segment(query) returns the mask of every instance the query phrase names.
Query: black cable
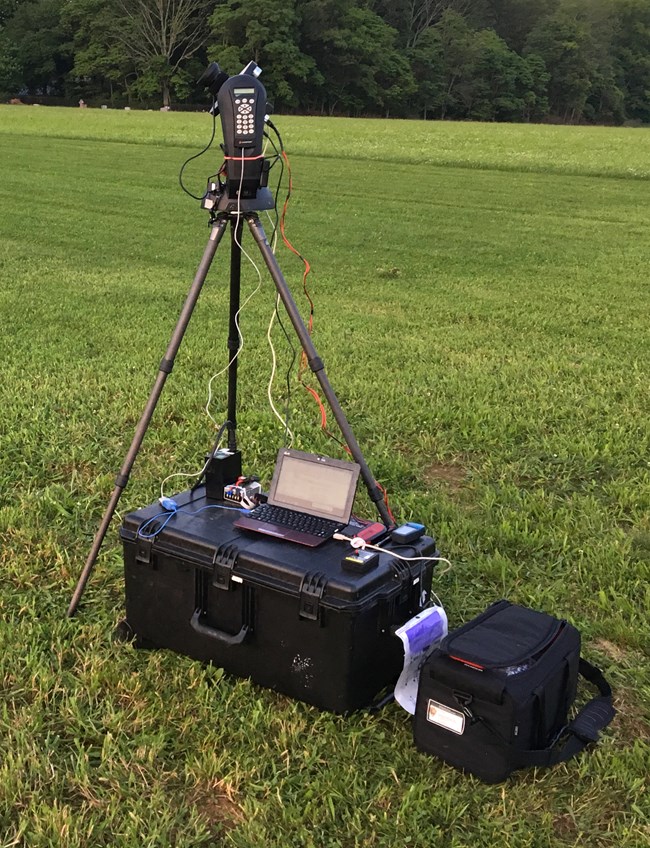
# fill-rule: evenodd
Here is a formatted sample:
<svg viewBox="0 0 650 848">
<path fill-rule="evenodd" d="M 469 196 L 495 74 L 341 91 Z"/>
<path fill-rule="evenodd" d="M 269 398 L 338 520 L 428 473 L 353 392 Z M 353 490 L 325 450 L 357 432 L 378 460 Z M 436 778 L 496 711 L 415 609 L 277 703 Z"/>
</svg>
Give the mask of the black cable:
<svg viewBox="0 0 650 848">
<path fill-rule="evenodd" d="M 281 168 L 274 196 L 274 202 L 275 222 L 272 233 L 271 242 L 272 243 L 278 228 L 279 220 L 278 199 L 281 186 L 284 175 L 285 163 L 272 138 L 265 132 L 264 135 L 272 146 L 276 155 L 275 162 L 272 163 L 271 168 L 279 160 Z"/>
<path fill-rule="evenodd" d="M 284 146 L 280 134 L 278 130 L 270 118 L 267 118 L 267 123 L 275 133 L 278 139 L 280 146 L 281 152 L 285 151 L 284 150 Z"/>
<path fill-rule="evenodd" d="M 212 111 L 213 123 L 211 138 L 205 148 L 198 153 L 191 156 L 185 161 L 181 167 L 179 174 L 179 184 L 183 191 L 195 200 L 202 200 L 203 195 L 199 196 L 195 195 L 184 186 L 182 177 L 185 169 L 188 164 L 195 159 L 197 159 L 209 150 L 213 143 L 216 131 L 216 114 L 215 109 L 216 105 L 216 101 L 213 101 Z"/>
</svg>

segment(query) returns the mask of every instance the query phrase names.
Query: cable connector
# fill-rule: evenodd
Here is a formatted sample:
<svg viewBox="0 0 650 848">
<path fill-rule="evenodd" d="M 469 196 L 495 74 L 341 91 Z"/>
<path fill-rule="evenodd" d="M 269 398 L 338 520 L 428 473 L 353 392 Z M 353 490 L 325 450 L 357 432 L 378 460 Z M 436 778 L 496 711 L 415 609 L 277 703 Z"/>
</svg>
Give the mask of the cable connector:
<svg viewBox="0 0 650 848">
<path fill-rule="evenodd" d="M 352 537 L 348 537 L 341 533 L 336 533 L 333 535 L 333 539 L 339 541 L 344 541 L 350 544 L 353 549 L 358 550 L 364 550 L 367 544 L 366 540 L 358 536 Z"/>
<path fill-rule="evenodd" d="M 173 499 L 166 497 L 159 498 L 159 502 L 162 508 L 170 512 L 176 512 L 178 509 L 178 504 Z"/>
</svg>

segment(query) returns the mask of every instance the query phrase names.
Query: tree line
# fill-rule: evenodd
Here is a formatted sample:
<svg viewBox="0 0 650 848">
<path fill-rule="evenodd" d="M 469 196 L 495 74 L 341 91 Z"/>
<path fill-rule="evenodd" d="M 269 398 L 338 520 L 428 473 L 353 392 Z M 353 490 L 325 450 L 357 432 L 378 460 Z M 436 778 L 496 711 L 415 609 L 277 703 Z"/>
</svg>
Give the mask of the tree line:
<svg viewBox="0 0 650 848">
<path fill-rule="evenodd" d="M 206 104 L 206 95 L 196 82 L 208 61 L 216 60 L 228 73 L 235 73 L 253 58 L 264 70 L 263 81 L 276 111 L 340 115 L 367 115 L 496 121 L 541 121 L 617 123 L 628 121 L 650 123 L 650 2 L 646 0 L 0 0 L 0 93 L 3 98 L 56 97 L 112 105 L 145 105 Z"/>
</svg>

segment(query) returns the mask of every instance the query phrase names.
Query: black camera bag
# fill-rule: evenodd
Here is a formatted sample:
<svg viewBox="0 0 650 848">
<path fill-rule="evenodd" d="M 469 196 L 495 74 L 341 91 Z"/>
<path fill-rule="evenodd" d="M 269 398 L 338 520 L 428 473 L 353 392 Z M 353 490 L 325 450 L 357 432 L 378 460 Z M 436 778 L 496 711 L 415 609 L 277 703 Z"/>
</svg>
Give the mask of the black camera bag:
<svg viewBox="0 0 650 848">
<path fill-rule="evenodd" d="M 490 783 L 504 781 L 514 770 L 530 766 L 549 766 L 568 759 L 599 738 L 599 733 L 615 716 L 610 687 L 599 670 L 580 657 L 580 632 L 567 622 L 502 600 L 494 604 L 476 618 L 449 634 L 427 660 L 421 669 L 413 732 L 417 748 Z M 588 702 L 570 722 L 567 715 L 575 699 L 579 674 L 599 689 L 600 696 Z"/>
</svg>

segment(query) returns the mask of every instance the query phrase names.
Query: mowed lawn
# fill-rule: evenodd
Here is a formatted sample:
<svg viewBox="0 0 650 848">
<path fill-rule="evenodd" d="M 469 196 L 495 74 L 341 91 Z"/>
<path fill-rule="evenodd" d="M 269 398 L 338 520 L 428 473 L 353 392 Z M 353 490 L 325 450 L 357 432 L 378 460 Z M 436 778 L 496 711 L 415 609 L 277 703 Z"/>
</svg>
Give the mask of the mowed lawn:
<svg viewBox="0 0 650 848">
<path fill-rule="evenodd" d="M 408 715 L 394 704 L 377 715 L 333 716 L 169 652 L 141 652 L 110 637 L 123 612 L 122 563 L 116 516 L 76 619 L 65 619 L 68 602 L 206 242 L 207 214 L 177 186 L 178 169 L 210 136 L 211 120 L 203 115 L 0 107 L 0 568 L 0 846 L 51 846 L 236 846 L 242 848 L 413 846 L 533 848 L 574 846 L 640 848 L 650 842 L 650 808 L 647 796 L 650 724 L 650 399 L 650 134 L 645 130 L 276 118 L 295 174 L 286 232 L 312 264 L 316 346 L 375 476 L 387 487 L 396 518 L 425 522 L 454 567 L 433 580 L 454 628 L 502 596 L 570 619 L 583 633 L 584 655 L 604 669 L 615 690 L 618 714 L 597 749 L 553 770 L 521 773 L 501 786 L 487 786 L 415 751 Z M 119 509 L 121 514 L 157 499 L 162 478 L 175 471 L 197 471 L 215 432 L 205 412 L 208 379 L 227 362 L 228 246 L 224 239 Z M 272 360 L 265 335 L 275 299 L 271 280 L 264 272 L 262 286 L 243 310 L 239 437 L 246 470 L 268 479 L 284 434 L 266 399 Z M 296 446 L 340 455 L 339 447 L 320 432 L 317 405 L 293 379 L 289 401 Z M 188 166 L 185 179 L 196 194 L 221 163 L 217 149 Z M 273 396 L 284 409 L 290 350 L 276 326 L 279 365 Z M 305 316 L 301 262 L 281 248 L 278 257 Z M 226 380 L 215 380 L 212 416 L 225 419 Z M 244 297 L 257 286 L 257 274 L 244 266 Z M 362 492 L 356 511 L 372 515 Z"/>
</svg>

